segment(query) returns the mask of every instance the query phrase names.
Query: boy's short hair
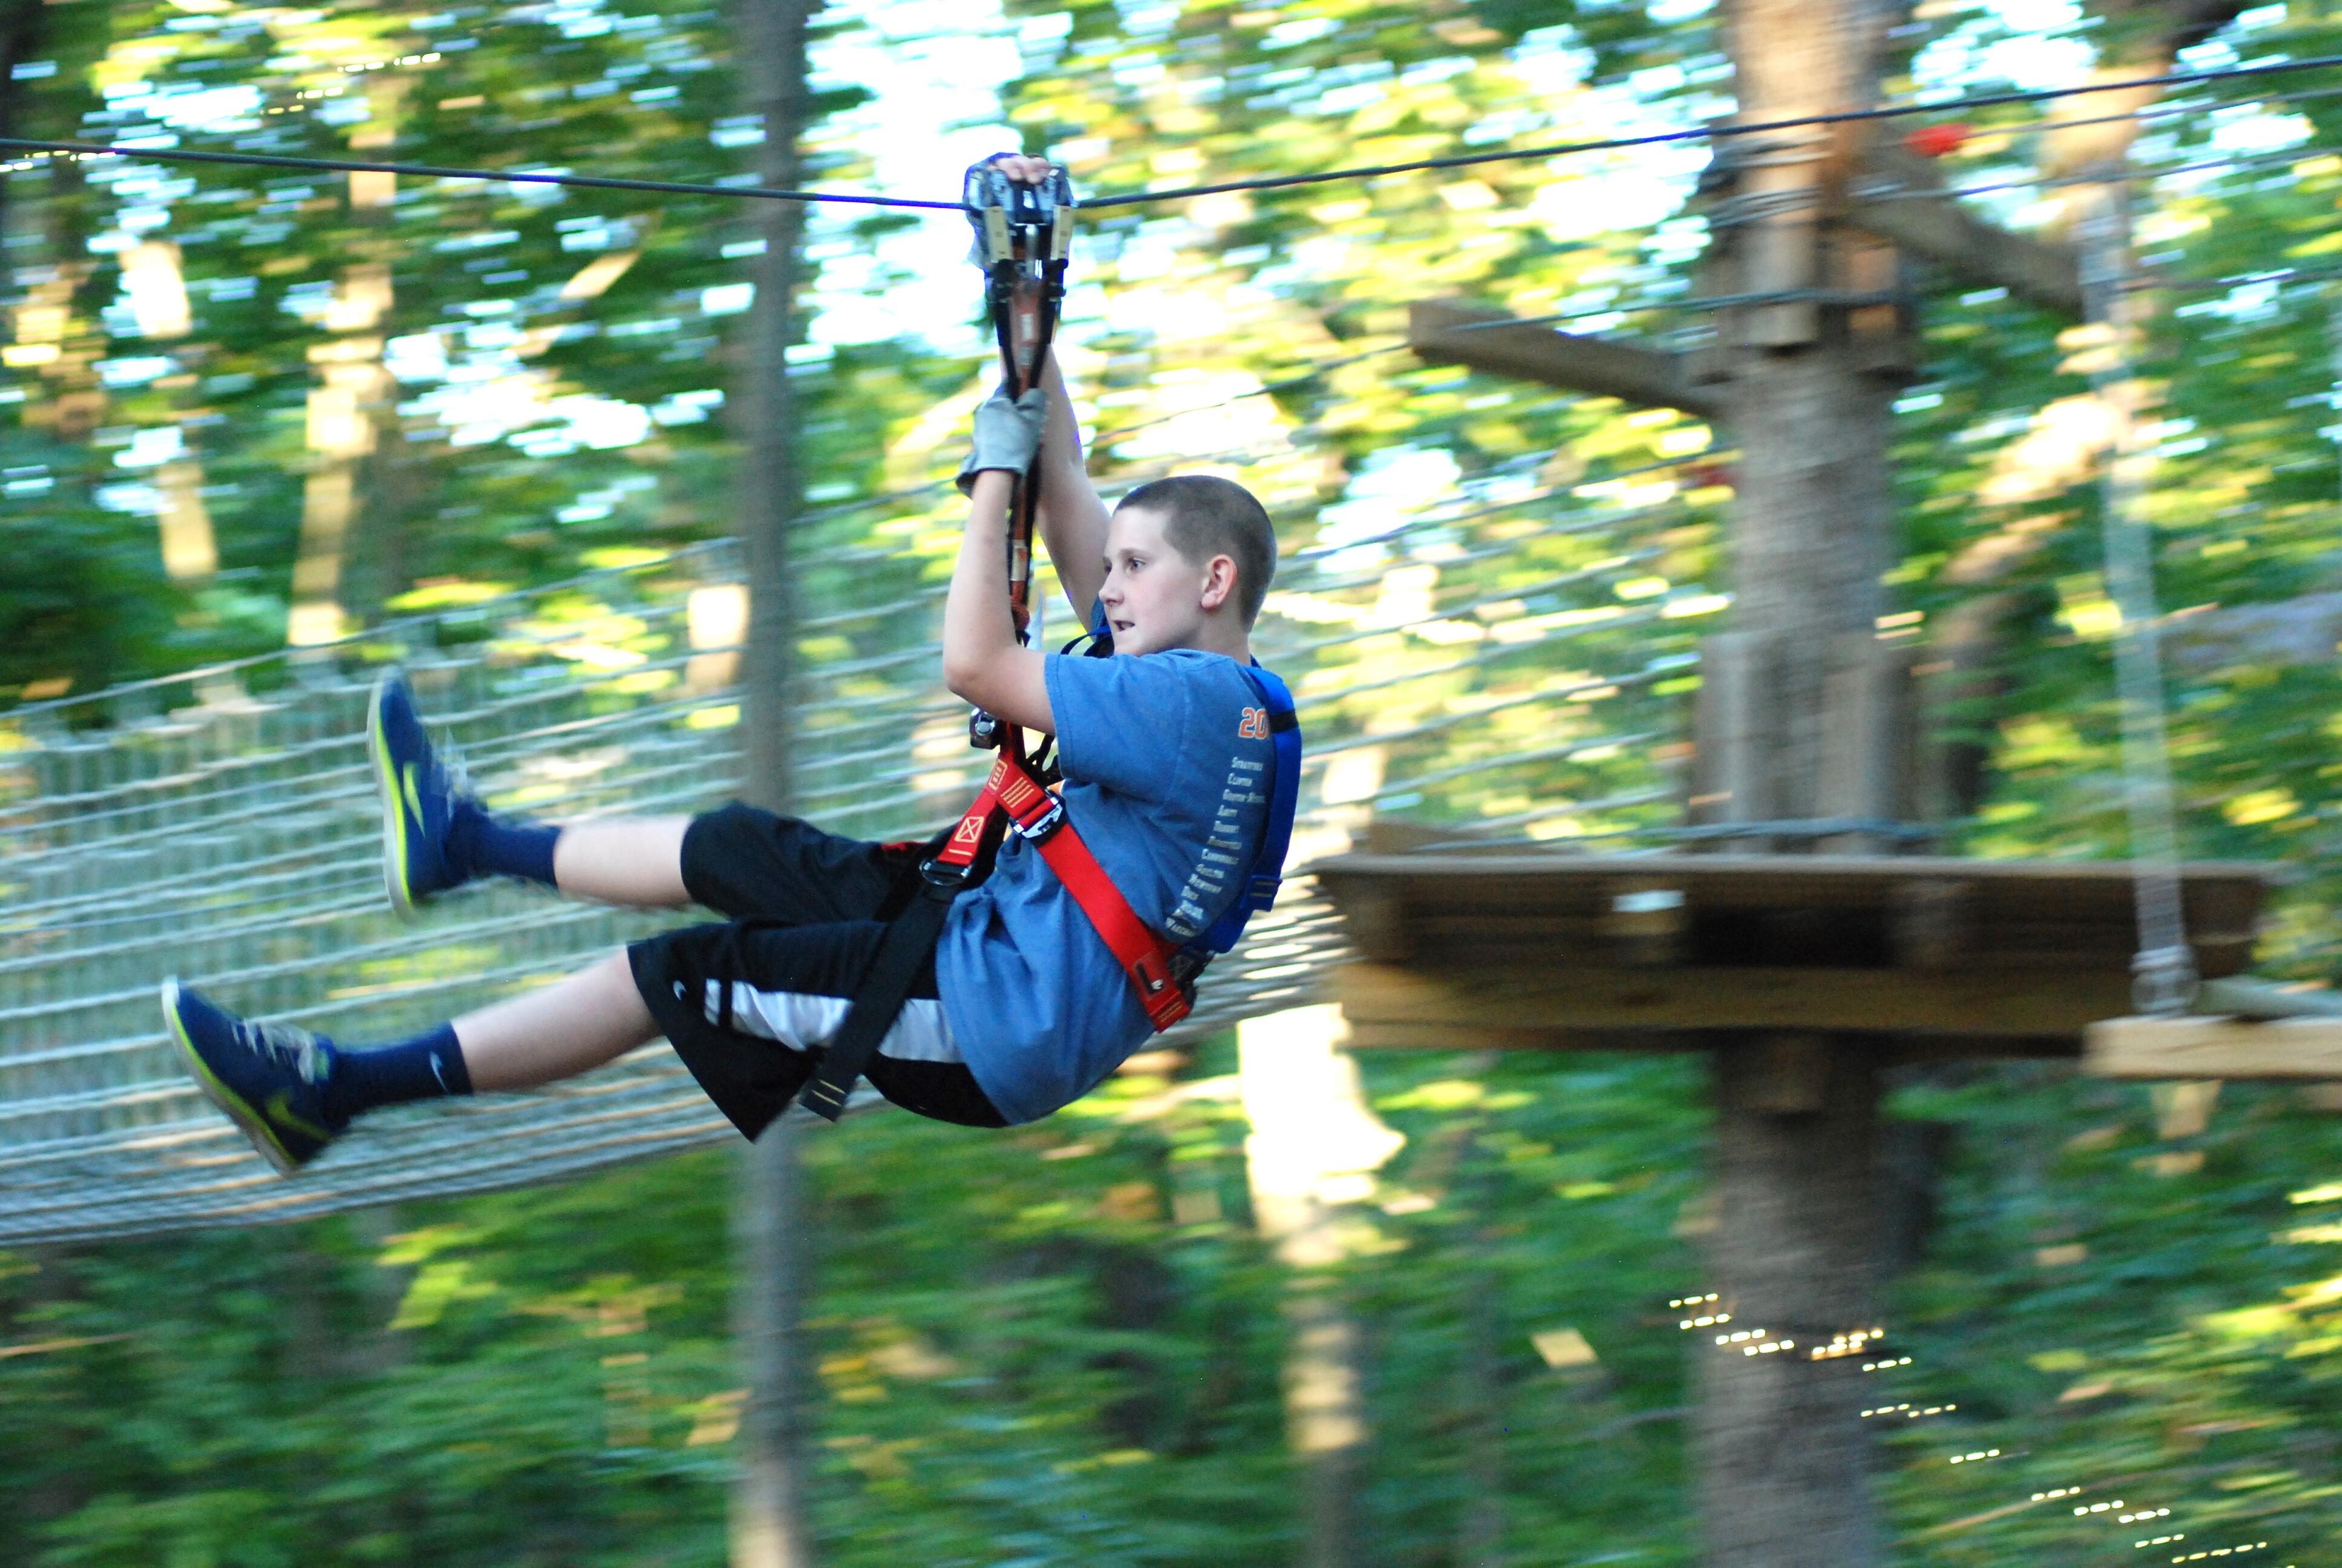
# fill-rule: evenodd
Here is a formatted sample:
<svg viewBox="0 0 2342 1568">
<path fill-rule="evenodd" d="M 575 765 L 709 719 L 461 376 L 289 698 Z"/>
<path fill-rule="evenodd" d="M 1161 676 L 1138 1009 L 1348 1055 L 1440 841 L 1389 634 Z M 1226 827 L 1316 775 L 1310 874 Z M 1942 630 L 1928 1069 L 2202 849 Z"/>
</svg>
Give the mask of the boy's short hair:
<svg viewBox="0 0 2342 1568">
<path fill-rule="evenodd" d="M 1249 629 L 1257 617 L 1275 574 L 1277 550 L 1274 527 L 1262 504 L 1244 487 L 1220 476 L 1196 474 L 1170 476 L 1144 484 L 1126 493 L 1116 508 L 1141 507 L 1163 515 L 1167 543 L 1197 565 L 1221 554 L 1236 562 L 1237 599 L 1244 624 Z"/>
</svg>

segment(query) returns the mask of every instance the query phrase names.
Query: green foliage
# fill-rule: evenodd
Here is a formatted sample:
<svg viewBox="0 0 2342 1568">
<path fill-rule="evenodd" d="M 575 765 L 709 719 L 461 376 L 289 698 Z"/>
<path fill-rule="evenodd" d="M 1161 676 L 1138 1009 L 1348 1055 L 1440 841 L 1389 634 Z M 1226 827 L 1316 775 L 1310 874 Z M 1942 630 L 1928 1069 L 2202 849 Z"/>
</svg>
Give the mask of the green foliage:
<svg viewBox="0 0 2342 1568">
<path fill-rule="evenodd" d="M 0 374 L 0 700 L 282 645 L 329 355 L 372 338 L 397 385 L 376 388 L 341 601 L 356 619 L 726 533 L 733 461 L 720 405 L 748 225 L 729 203 L 406 181 L 388 208 L 353 204 L 346 183 L 249 171 L 50 161 L 10 175 L 1 231 L 19 353 Z M 1289 551 L 1344 561 L 1347 584 L 1272 605 L 1271 641 L 1374 634 L 1323 654 L 1321 739 L 1376 750 L 1364 794 L 1382 814 L 1571 835 L 1668 820 L 1688 655 L 1725 588 L 1727 480 L 1696 424 L 1422 366 L 1401 353 L 1406 305 L 1442 294 L 1696 338 L 1680 312 L 1706 231 L 1684 207 L 1698 151 L 1422 174 L 1101 213 L 1087 229 L 1066 335 L 1109 484 L 1198 459 L 1237 472 L 1276 507 Z M 0 1283 L 0 1560 L 30 1563 L 683 1563 L 717 1560 L 737 1384 L 728 1336 L 727 1158 L 706 1154 L 548 1188 L 318 1223 L 16 1256 Z M 1299 1530 L 1278 1389 L 1290 1274 L 1255 1237 L 1225 1042 L 1166 1080 L 1134 1075 L 1039 1130 L 986 1137 L 881 1114 L 817 1142 L 818 1529 L 838 1564 L 1289 1562 Z M 2157 1533 L 2306 1563 L 2335 1552 L 2332 1222 L 2342 1133 L 2284 1092 L 2228 1092 L 2205 1131 L 2059 1069 L 1985 1068 L 1915 1078 L 1897 1110 L 1959 1125 L 1927 1261 L 1896 1288 L 1879 1403 L 1947 1407 L 1882 1440 L 1881 1488 L 1907 1564 L 2147 1562 Z M 1686 1563 L 1685 1341 L 1665 1303 L 1696 1291 L 1703 1110 L 1689 1062 L 1375 1059 L 1368 1094 L 1408 1146 L 1345 1215 L 1345 1259 L 1322 1280 L 1364 1329 L 1371 1440 L 1360 1495 L 1378 1563 L 1454 1563 L 1467 1513 L 1493 1507 L 1509 1562 Z M 991 35 L 1017 50 L 1002 111 L 1095 189 L 1123 191 L 1691 124 L 1728 90 L 1712 15 L 1694 5 L 1014 5 Z M 2189 853 L 2297 863 L 2264 954 L 2304 979 L 2332 971 L 2337 517 L 2330 283 L 2307 279 L 2160 295 L 2141 361 L 2162 395 L 2150 514 L 2172 639 L 2174 742 Z M 740 172 L 726 19 L 680 0 L 407 17 L 371 9 L 246 14 L 82 0 L 49 7 L 15 133 L 159 135 L 333 156 L 370 127 L 398 159 L 712 180 Z M 1990 762 L 1955 849 L 2013 857 L 2117 854 L 2125 831 L 2090 454 L 2058 436 L 2088 385 L 2060 321 L 1932 279 L 1925 371 L 1897 414 L 1901 603 L 1945 660 L 1982 650 L 1940 716 Z M 799 356 L 813 543 L 862 549 L 799 585 L 814 613 L 892 601 L 936 578 L 952 543 L 949 434 L 986 371 L 959 322 L 862 322 L 918 281 L 900 220 L 819 216 L 808 247 L 813 341 Z M 2277 160 L 2247 174 L 2164 180 L 2140 198 L 2145 263 L 2180 278 L 2332 265 L 2342 110 L 2316 100 L 2166 123 L 2140 149 L 2164 164 L 2265 145 Z M 1991 85 L 2007 11 L 1933 7 L 1893 89 Z M 162 465 L 195 463 L 220 569 L 172 581 L 157 544 Z M 866 82 L 826 74 L 816 175 L 844 183 L 877 168 Z M 1990 114 L 1947 172 L 1963 184 L 2026 178 L 2047 161 L 2029 107 Z M 192 319 L 183 334 L 142 328 L 123 274 L 134 235 L 175 243 Z M 165 126 L 127 83 L 253 88 L 253 125 Z M 926 633 L 908 617 L 838 618 L 806 628 L 814 662 L 904 655 Z M 2333 19 L 2297 5 L 2191 57 L 2333 51 Z M 388 266 L 387 306 L 364 327 L 329 320 L 350 265 Z M 841 6 L 827 39 L 901 42 L 915 22 Z M 2056 235 L 2066 218 L 2027 186 L 1998 215 Z M 1580 1333 L 1596 1361 L 1550 1366 L 1532 1335 Z M 562 292 L 600 259 L 632 255 L 598 293 Z M 1376 630 L 1412 602 L 1438 630 Z M 807 725 L 852 724 L 851 691 Z"/>
<path fill-rule="evenodd" d="M 710 1154 L 624 1169 L 582 1183 L 318 1223 L 9 1257 L 0 1281 L 0 1320 L 19 1353 L 0 1361 L 0 1557 L 28 1563 L 704 1563 L 720 1553 L 726 1449 L 739 1395 L 727 1333 L 729 1156 Z M 820 1383 L 818 1520 L 826 1559 L 841 1563 L 1281 1563 L 1295 1550 L 1278 1388 L 1285 1274 L 1252 1235 L 1234 1082 L 1214 1052 L 1179 1080 L 1129 1075 L 1043 1128 L 982 1135 L 885 1112 L 814 1142 L 819 1289 L 810 1325 Z M 1669 1538 L 1680 1339 L 1663 1303 L 1696 1276 L 1686 1253 L 1664 1238 L 1694 1191 L 1702 1129 L 1685 1063 L 1596 1059 L 1569 1070 L 1431 1060 L 1376 1066 L 1376 1100 L 1411 1143 L 1386 1174 L 1382 1208 L 1361 1208 L 1336 1285 L 1371 1324 L 1376 1444 L 1365 1502 L 1384 1563 L 1442 1563 L 1466 1493 L 1456 1437 L 1477 1423 L 1497 1432 L 1508 1529 L 1525 1555 Z M 1548 1371 L 1527 1336 L 1569 1326 L 1596 1349 L 1597 1365 Z"/>
<path fill-rule="evenodd" d="M 2206 1132 L 2172 1121 L 2173 1093 L 2117 1086 L 2042 1069 L 1972 1074 L 1906 1094 L 1905 1109 L 1954 1121 L 1964 1151 L 1946 1188 L 1945 1229 L 1925 1266 L 1906 1283 L 1898 1323 L 1907 1325 L 1917 1364 L 1893 1382 L 1895 1401 L 1958 1408 L 1891 1437 L 1899 1463 L 1888 1488 L 1911 1564 L 2167 1559 L 2182 1552 L 2267 1542 L 2269 1562 L 2313 1561 L 2335 1541 L 2330 1480 L 2342 1415 L 2333 1393 L 2335 1283 L 2314 1249 L 2331 1243 L 2317 1189 L 2299 1184 L 2342 1161 L 2342 1134 L 2329 1114 L 2304 1112 L 2291 1090 L 2230 1086 Z M 1948 1454 L 1995 1448 L 2001 1459 L 1950 1470 Z M 2151 1557 L 2134 1543 L 2177 1532 L 2187 1538 Z M 2127 1506 L 2077 1519 L 2077 1511 L 2118 1500 Z M 2117 1523 L 2163 1508 L 2169 1515 Z"/>
</svg>

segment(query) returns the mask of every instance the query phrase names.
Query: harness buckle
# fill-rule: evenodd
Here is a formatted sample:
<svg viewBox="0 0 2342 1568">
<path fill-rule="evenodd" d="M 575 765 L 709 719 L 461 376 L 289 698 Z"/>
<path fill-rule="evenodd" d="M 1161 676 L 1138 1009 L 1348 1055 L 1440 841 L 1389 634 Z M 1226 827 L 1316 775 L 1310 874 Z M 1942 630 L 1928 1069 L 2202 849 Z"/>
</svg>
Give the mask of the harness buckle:
<svg viewBox="0 0 2342 1568">
<path fill-rule="evenodd" d="M 956 894 L 966 884 L 969 874 L 968 868 L 929 858 L 921 864 L 919 870 L 924 890 L 931 895 L 939 895 L 946 899 Z"/>
<path fill-rule="evenodd" d="M 1142 958 L 1131 965 L 1131 973 L 1138 984 L 1139 1000 L 1154 1029 L 1160 1033 L 1185 1018 L 1193 1007 L 1191 983 L 1183 982 L 1176 973 L 1160 974 L 1153 964 Z"/>
<path fill-rule="evenodd" d="M 1055 834 L 1066 820 L 1061 797 L 1048 793 L 1046 805 L 1028 822 L 1011 819 L 1015 831 L 1027 842 L 1037 847 Z"/>
</svg>

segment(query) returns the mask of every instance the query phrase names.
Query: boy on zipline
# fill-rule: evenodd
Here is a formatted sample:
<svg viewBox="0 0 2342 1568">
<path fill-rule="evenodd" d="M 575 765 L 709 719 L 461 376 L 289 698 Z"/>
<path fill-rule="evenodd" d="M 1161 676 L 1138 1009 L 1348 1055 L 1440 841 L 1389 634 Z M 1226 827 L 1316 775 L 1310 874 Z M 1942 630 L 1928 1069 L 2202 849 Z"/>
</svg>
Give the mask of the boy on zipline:
<svg viewBox="0 0 2342 1568">
<path fill-rule="evenodd" d="M 820 1074 L 812 1104 L 834 1116 L 856 1071 L 895 1104 L 937 1120 L 994 1127 L 1036 1120 L 1082 1096 L 1185 1008 L 1194 973 L 1274 891 L 1298 757 L 1289 696 L 1251 662 L 1248 635 L 1274 573 L 1276 543 L 1266 512 L 1244 488 L 1217 476 L 1181 475 L 1138 485 L 1110 514 L 1086 474 L 1070 402 L 1053 362 L 1042 364 L 1040 386 L 983 404 L 961 479 L 971 510 L 946 598 L 941 657 L 946 685 L 1007 726 L 1055 734 L 1065 784 L 1054 797 L 1003 756 L 982 799 L 929 860 L 736 804 L 704 815 L 546 824 L 488 813 L 438 763 L 402 678 L 387 676 L 373 694 L 368 734 L 385 814 L 385 882 L 401 912 L 480 876 L 515 875 L 574 897 L 650 909 L 705 905 L 726 918 L 636 943 L 568 977 L 387 1045 L 348 1046 L 288 1025 L 241 1021 L 172 979 L 162 986 L 165 1023 L 205 1091 L 283 1173 L 297 1170 L 368 1110 L 435 1097 L 525 1089 L 584 1074 L 664 1034 L 718 1108 L 752 1139 Z M 1041 483 L 1037 524 L 1071 603 L 1112 639 L 1112 657 L 1052 655 L 1021 645 L 1012 625 L 1007 518 L 1019 478 Z M 1004 173 L 1029 184 L 1054 173 L 1038 159 L 996 159 Z M 975 881 L 970 862 L 999 839 L 990 875 Z"/>
</svg>

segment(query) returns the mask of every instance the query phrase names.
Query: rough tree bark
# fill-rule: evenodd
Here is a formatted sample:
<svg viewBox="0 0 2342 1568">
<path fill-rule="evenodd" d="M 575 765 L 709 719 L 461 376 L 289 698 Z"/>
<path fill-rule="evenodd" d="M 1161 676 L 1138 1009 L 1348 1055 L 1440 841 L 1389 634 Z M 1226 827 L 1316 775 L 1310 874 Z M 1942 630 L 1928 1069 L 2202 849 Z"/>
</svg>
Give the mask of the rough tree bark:
<svg viewBox="0 0 2342 1568">
<path fill-rule="evenodd" d="M 1708 1568 L 1869 1568 L 1880 1559 L 1853 1363 L 1807 1355 L 1835 1331 L 1870 1326 L 1878 1222 L 1871 1165 L 1879 1084 L 1871 1043 L 1749 1037 L 1714 1053 L 1717 1119 L 1714 1155 L 1720 1222 L 1710 1243 L 1711 1284 L 1731 1307 L 1735 1330 L 1764 1329 L 1798 1347 L 1769 1354 L 1706 1343 L 1698 1353 L 1697 1503 Z M 1807 819 L 1844 814 L 1848 694 L 1875 635 L 1894 538 L 1887 453 L 1898 358 L 1861 305 L 1756 305 L 1724 320 L 1725 398 L 1742 454 L 1732 530 L 1736 684 L 1764 694 L 1762 722 L 1726 724 L 1701 743 L 1733 754 L 1702 763 L 1762 791 L 1762 799 L 1728 803 L 1734 818 Z M 1847 137 L 1790 134 L 1731 145 L 1733 192 L 1711 215 L 1743 291 L 1859 292 L 1894 279 L 1893 255 L 1831 221 L 1848 176 Z M 1875 97 L 1876 18 L 1847 0 L 1736 0 L 1726 12 L 1741 115 L 1773 121 L 1867 106 Z M 1902 796 L 1897 747 L 1861 748 L 1857 795 L 1877 805 Z"/>
<path fill-rule="evenodd" d="M 1827 1042 L 1748 1041 L 1715 1052 L 1717 1109 L 1713 1174 L 1721 1201 L 1719 1223 L 1707 1243 L 1711 1283 L 1733 1307 L 1733 1328 L 1768 1331 L 1798 1349 L 1753 1356 L 1706 1343 L 1696 1353 L 1697 1487 L 1705 1568 L 1864 1568 L 1881 1561 L 1868 1476 L 1869 1453 L 1857 1413 L 1861 1377 L 1853 1360 L 1810 1361 L 1803 1352 L 1841 1330 L 1872 1326 L 1880 1223 L 1876 1171 L 1878 1042 L 1849 1038 Z"/>
<path fill-rule="evenodd" d="M 1504 339 L 1516 362 L 1501 368 L 1565 386 L 1721 417 L 1741 451 L 1733 521 L 1733 626 L 1705 647 L 1696 808 L 1707 817 L 1748 822 L 1900 815 L 1910 796 L 1904 674 L 1875 638 L 1894 537 L 1888 462 L 1891 402 L 1915 355 L 1900 261 L 1891 245 L 1843 222 L 1857 138 L 1816 127 L 1723 141 L 1706 189 L 1713 240 L 1700 293 L 1774 296 L 1720 313 L 1717 345 L 1694 367 L 1606 350 L 1593 359 L 1567 335 Z M 1717 1234 L 1709 1280 L 1741 1324 L 1801 1342 L 1872 1324 L 1878 1212 L 1870 1175 L 1879 1082 L 1866 1044 L 1747 1036 L 1716 1051 Z M 1879 1553 L 1852 1363 L 1706 1344 L 1697 1363 L 1696 1506 L 1708 1568 L 1872 1568 Z M 1741 116 L 1768 122 L 1868 105 L 1885 14 L 1853 0 L 1736 0 L 1726 11 Z M 1466 345 L 1463 315 L 1417 312 L 1416 348 L 1428 358 L 1486 357 L 1486 345 Z"/>
<path fill-rule="evenodd" d="M 806 1501 L 811 1471 L 803 1319 L 809 1285 L 808 1220 L 797 1118 L 777 1119 L 741 1161 L 736 1203 L 736 1323 L 748 1383 L 737 1439 L 739 1472 L 730 1512 L 731 1563 L 737 1568 L 803 1568 L 814 1561 Z M 796 411 L 784 353 L 797 334 L 795 304 L 804 209 L 796 203 L 766 202 L 756 208 L 766 247 L 755 275 L 756 295 L 746 332 L 736 407 L 743 457 L 739 520 L 751 594 L 746 660 L 746 800 L 770 810 L 786 810 L 791 801 L 795 740 L 791 698 L 796 600 L 789 534 L 800 500 Z M 808 115 L 806 40 L 820 0 L 740 0 L 737 15 L 752 107 L 762 115 L 766 135 L 757 172 L 762 184 L 788 189 L 799 185 L 799 141 Z"/>
</svg>

